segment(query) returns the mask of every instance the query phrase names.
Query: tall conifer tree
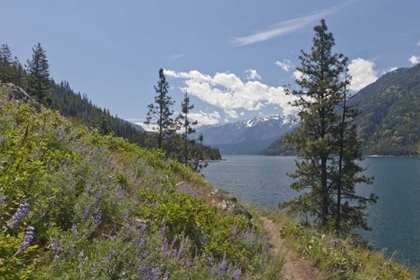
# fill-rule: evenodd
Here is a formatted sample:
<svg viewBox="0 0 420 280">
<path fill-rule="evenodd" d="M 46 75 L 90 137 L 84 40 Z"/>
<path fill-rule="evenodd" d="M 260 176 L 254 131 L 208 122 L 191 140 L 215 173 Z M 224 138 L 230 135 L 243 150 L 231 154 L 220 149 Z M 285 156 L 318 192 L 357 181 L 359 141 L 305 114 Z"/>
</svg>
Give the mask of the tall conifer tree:
<svg viewBox="0 0 420 280">
<path fill-rule="evenodd" d="M 143 123 L 148 124 L 156 125 L 158 126 L 153 128 L 158 130 L 158 148 L 161 149 L 163 140 L 166 136 L 170 136 L 176 129 L 175 122 L 172 117 L 173 113 L 172 107 L 175 103 L 168 94 L 168 83 L 164 74 L 164 70 L 161 68 L 159 71 L 159 80 L 157 84 L 154 88 L 157 95 L 155 97 L 155 104 L 152 103 L 147 106 L 149 110 L 147 114 L 146 121 Z"/>
<path fill-rule="evenodd" d="M 296 100 L 291 104 L 299 109 L 300 126 L 293 132 L 286 135 L 284 139 L 287 149 L 295 151 L 298 157 L 296 162 L 297 170 L 289 175 L 295 180 L 290 187 L 299 191 L 306 190 L 295 199 L 282 205 L 292 211 L 303 213 L 307 219 L 324 227 L 333 228 L 338 232 L 349 232 L 355 228 L 368 229 L 365 218 L 367 214 L 363 212 L 367 203 L 375 203 L 377 198 L 374 194 L 367 198 L 355 195 L 355 185 L 363 183 L 370 184 L 372 179 L 359 174 L 363 169 L 355 162 L 361 159 L 360 148 L 362 143 L 357 138 L 356 128 L 353 122 L 358 112 L 353 108 L 346 107 L 347 92 L 351 79 L 348 75 L 347 63 L 348 59 L 342 54 L 336 54 L 331 51 L 335 43 L 333 36 L 329 31 L 323 19 L 320 25 L 314 27 L 315 35 L 310 53 L 301 52 L 301 66 L 296 69 L 302 73 L 302 78 L 296 80 L 296 84 L 301 88 L 297 90 L 286 89 L 287 94 L 295 95 Z M 340 105 L 344 108 L 339 113 L 338 109 Z"/>
<path fill-rule="evenodd" d="M 51 88 L 52 84 L 50 80 L 49 65 L 46 54 L 46 52 L 42 47 L 40 43 L 39 43 L 32 48 L 33 52 L 31 61 L 28 59 L 26 65 L 28 77 L 28 90 L 30 94 L 36 98 L 40 102 L 46 105 L 51 105 Z"/>
<path fill-rule="evenodd" d="M 183 102 L 182 100 L 181 107 L 181 112 L 179 115 L 179 120 L 181 121 L 181 125 L 183 130 L 184 146 L 184 163 L 186 167 L 188 164 L 188 142 L 193 143 L 188 139 L 188 135 L 195 133 L 195 129 L 191 126 L 193 125 L 197 125 L 198 122 L 196 121 L 191 122 L 188 118 L 188 115 L 190 112 L 194 107 L 194 105 L 190 103 L 190 97 L 187 92 L 185 92 Z"/>
</svg>

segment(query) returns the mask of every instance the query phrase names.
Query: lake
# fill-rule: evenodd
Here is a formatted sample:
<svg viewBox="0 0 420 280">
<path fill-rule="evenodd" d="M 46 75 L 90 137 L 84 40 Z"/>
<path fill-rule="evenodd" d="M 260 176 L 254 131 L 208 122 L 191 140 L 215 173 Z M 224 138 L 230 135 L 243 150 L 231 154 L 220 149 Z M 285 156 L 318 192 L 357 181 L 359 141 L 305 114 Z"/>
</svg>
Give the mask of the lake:
<svg viewBox="0 0 420 280">
<path fill-rule="evenodd" d="M 387 255 L 397 252 L 396 259 L 401 262 L 406 262 L 416 266 L 420 265 L 420 158 L 408 157 L 377 157 L 367 158 L 361 162 L 361 166 L 366 167 L 365 175 L 375 177 L 373 185 L 358 187 L 358 193 L 369 193 L 373 192 L 379 196 L 379 200 L 377 204 L 368 207 L 369 218 L 368 223 L 373 231 L 361 233 L 363 237 L 369 241 L 375 250 L 386 250 Z M 263 208 L 271 208 L 276 207 L 278 203 L 293 198 L 297 193 L 289 188 L 292 181 L 286 174 L 295 171 L 294 157 L 237 156 L 223 156 L 227 161 L 211 162 L 202 172 L 208 181 L 212 182 L 214 188 L 219 188 L 231 192 L 243 202 L 256 205 Z"/>
</svg>

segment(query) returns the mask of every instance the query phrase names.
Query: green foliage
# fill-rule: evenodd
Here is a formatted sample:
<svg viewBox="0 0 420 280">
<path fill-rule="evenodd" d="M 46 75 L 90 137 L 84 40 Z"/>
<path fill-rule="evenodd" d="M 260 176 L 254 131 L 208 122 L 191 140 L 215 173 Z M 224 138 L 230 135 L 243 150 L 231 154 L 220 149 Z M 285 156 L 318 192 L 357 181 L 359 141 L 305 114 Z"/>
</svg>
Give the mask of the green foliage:
<svg viewBox="0 0 420 280">
<path fill-rule="evenodd" d="M 49 64 L 47 59 L 46 52 L 42 47 L 40 43 L 39 43 L 33 47 L 32 59 L 27 61 L 26 67 L 28 72 L 28 89 L 29 93 L 37 99 L 37 101 L 45 105 L 51 106 L 52 102 L 51 93 L 51 85 L 49 69 Z"/>
<path fill-rule="evenodd" d="M 158 137 L 157 148 L 162 149 L 164 140 L 174 134 L 177 129 L 176 122 L 172 119 L 173 111 L 171 108 L 175 103 L 168 94 L 168 83 L 164 74 L 164 70 L 161 68 L 159 71 L 159 80 L 157 84 L 154 88 L 157 95 L 155 97 L 155 104 L 152 103 L 148 105 L 148 111 L 145 123 L 146 124 L 156 125 L 155 129 L 158 131 Z"/>
<path fill-rule="evenodd" d="M 351 80 L 348 76 L 347 59 L 344 55 L 332 53 L 332 48 L 335 44 L 333 36 L 329 31 L 323 19 L 320 25 L 314 27 L 315 35 L 311 49 L 309 54 L 302 51 L 301 59 L 301 67 L 296 68 L 303 74 L 302 78 L 296 80 L 299 90 L 286 89 L 287 93 L 296 97 L 292 105 L 299 109 L 299 127 L 293 132 L 286 134 L 284 141 L 287 149 L 296 153 L 298 157 L 296 161 L 296 171 L 288 176 L 295 179 L 290 188 L 301 192 L 298 197 L 279 206 L 294 212 L 302 213 L 306 219 L 306 223 L 313 223 L 327 229 L 334 229 L 338 234 L 351 232 L 355 228 L 367 229 L 365 208 L 367 203 L 376 203 L 377 197 L 373 194 L 367 198 L 358 196 L 355 191 L 355 185 L 364 183 L 370 184 L 372 179 L 359 174 L 364 170 L 355 162 L 361 159 L 360 149 L 362 142 L 358 140 L 354 120 L 359 112 L 353 108 L 346 106 L 347 92 Z M 342 112 L 337 112 L 338 105 L 342 105 Z"/>
<path fill-rule="evenodd" d="M 62 118 L 58 113 L 30 104 L 3 102 L 0 107 L 1 164 L 0 169 L 0 228 L 0 279 L 110 279 L 148 277 L 152 279 L 161 279 L 169 275 L 171 279 L 203 277 L 207 279 L 232 279 L 235 274 L 248 275 L 254 279 L 271 279 L 281 268 L 281 262 L 272 262 L 273 257 L 267 254 L 268 248 L 264 235 L 253 223 L 240 216 L 232 216 L 206 205 L 196 192 L 183 186 L 195 184 L 197 188 L 208 188 L 207 183 L 189 168 L 177 161 L 167 160 L 165 153 L 160 150 L 146 150 L 124 139 L 98 133 L 77 125 Z M 16 213 L 22 213 L 18 221 Z"/>
</svg>

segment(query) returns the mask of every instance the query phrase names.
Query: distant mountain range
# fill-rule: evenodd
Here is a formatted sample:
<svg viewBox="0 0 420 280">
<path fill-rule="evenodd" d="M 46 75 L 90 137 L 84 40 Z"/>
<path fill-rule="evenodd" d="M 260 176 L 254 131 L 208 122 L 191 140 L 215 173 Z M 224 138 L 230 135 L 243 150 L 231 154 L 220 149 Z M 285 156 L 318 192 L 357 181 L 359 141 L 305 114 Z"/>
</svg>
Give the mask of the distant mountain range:
<svg viewBox="0 0 420 280">
<path fill-rule="evenodd" d="M 204 137 L 204 142 L 215 147 L 219 148 L 222 155 L 235 154 L 257 154 L 265 150 L 274 141 L 286 133 L 291 131 L 296 127 L 296 123 L 293 117 L 283 117 L 278 115 L 259 118 L 255 117 L 254 119 L 239 121 L 234 123 L 230 123 L 200 126 L 197 130 L 197 134 L 202 133 Z"/>
<path fill-rule="evenodd" d="M 365 141 L 363 148 L 363 155 L 418 155 L 417 150 L 420 143 L 420 64 L 411 68 L 401 68 L 383 75 L 375 82 L 362 89 L 349 99 L 349 105 L 360 107 L 361 113 L 356 120 L 359 137 Z M 297 124 L 293 117 L 276 116 L 257 118 L 231 123 L 200 127 L 197 133 L 203 133 L 205 142 L 219 148 L 222 154 L 248 154 L 287 155 L 291 153 L 282 149 L 281 139 L 285 133 L 289 132 L 296 128 Z"/>
</svg>

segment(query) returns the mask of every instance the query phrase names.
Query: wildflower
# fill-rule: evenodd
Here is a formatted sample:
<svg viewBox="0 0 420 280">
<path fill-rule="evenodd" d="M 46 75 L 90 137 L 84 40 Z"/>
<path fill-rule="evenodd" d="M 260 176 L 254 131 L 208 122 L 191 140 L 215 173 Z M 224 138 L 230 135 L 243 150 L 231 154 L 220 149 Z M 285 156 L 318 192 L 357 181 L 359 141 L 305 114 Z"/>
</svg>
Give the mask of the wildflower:
<svg viewBox="0 0 420 280">
<path fill-rule="evenodd" d="M 142 254 L 141 252 L 141 257 L 144 258 L 145 258 L 149 255 L 149 251 L 147 250 L 145 250 Z"/>
<path fill-rule="evenodd" d="M 100 191 L 99 191 L 96 196 L 95 199 L 95 203 L 99 203 L 98 202 L 102 196 L 102 192 Z"/>
<path fill-rule="evenodd" d="M 177 258 L 180 260 L 182 256 L 183 250 L 184 249 L 182 244 L 179 249 L 177 254 Z"/>
<path fill-rule="evenodd" d="M 28 225 L 26 234 L 25 234 L 23 242 L 19 245 L 18 250 L 19 251 L 20 251 L 28 247 L 32 241 L 34 237 L 34 227 Z"/>
<path fill-rule="evenodd" d="M 102 216 L 102 212 L 99 210 L 94 220 L 95 225 L 96 224 L 99 224 L 101 222 Z"/>
<path fill-rule="evenodd" d="M 169 273 L 170 272 L 166 271 L 162 280 L 168 280 L 169 278 Z"/>
<path fill-rule="evenodd" d="M 72 225 L 71 231 L 74 235 L 78 235 L 78 230 L 76 225 Z"/>
<path fill-rule="evenodd" d="M 242 270 L 239 269 L 235 270 L 234 275 L 234 276 L 233 280 L 239 280 L 241 275 L 241 271 Z"/>
<path fill-rule="evenodd" d="M 84 254 L 84 252 L 82 251 L 78 254 L 78 258 L 81 259 L 83 258 Z"/>
<path fill-rule="evenodd" d="M 7 197 L 6 195 L 1 195 L 0 198 L 0 205 L 4 203 Z"/>
<path fill-rule="evenodd" d="M 9 228 L 13 228 L 15 225 L 19 224 L 22 219 L 28 214 L 29 210 L 29 204 L 25 203 L 26 204 L 19 204 L 18 209 L 7 223 L 7 225 Z"/>
<path fill-rule="evenodd" d="M 165 218 L 163 218 L 161 224 L 160 235 L 163 236 L 164 236 L 166 229 L 165 222 Z"/>
<path fill-rule="evenodd" d="M 122 272 L 119 277 L 119 280 L 121 280 L 125 278 L 126 273 L 124 272 Z"/>
<path fill-rule="evenodd" d="M 91 206 L 89 205 L 85 210 L 83 217 L 83 220 L 86 220 L 88 217 L 90 212 Z"/>
</svg>

